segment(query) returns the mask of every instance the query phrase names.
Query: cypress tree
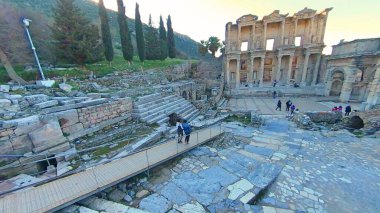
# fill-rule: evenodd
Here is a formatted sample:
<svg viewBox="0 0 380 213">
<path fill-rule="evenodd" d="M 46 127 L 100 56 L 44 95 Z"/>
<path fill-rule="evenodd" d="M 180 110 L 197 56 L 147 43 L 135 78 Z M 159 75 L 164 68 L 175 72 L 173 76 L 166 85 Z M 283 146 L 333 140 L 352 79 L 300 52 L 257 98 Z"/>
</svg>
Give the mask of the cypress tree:
<svg viewBox="0 0 380 213">
<path fill-rule="evenodd" d="M 168 48 L 168 54 L 170 58 L 175 58 L 176 56 L 176 50 L 174 36 L 173 28 L 172 27 L 171 17 L 169 14 L 167 21 L 167 27 L 168 33 L 167 31 Z"/>
<path fill-rule="evenodd" d="M 139 7 L 138 3 L 136 3 L 135 14 L 135 26 L 136 38 L 138 53 L 140 61 L 143 62 L 145 59 L 145 44 L 143 31 L 141 19 L 139 11 Z"/>
<path fill-rule="evenodd" d="M 158 39 L 158 34 L 157 29 L 154 28 L 153 25 L 151 17 L 151 14 L 149 17 L 149 21 L 148 28 L 145 35 L 146 53 L 146 59 L 149 60 L 157 60 L 161 58 L 160 43 Z"/>
<path fill-rule="evenodd" d="M 121 46 L 124 59 L 130 62 L 133 60 L 133 47 L 131 42 L 131 38 L 127 22 L 127 18 L 125 14 L 125 7 L 123 1 L 124 0 L 117 0 L 118 8 L 118 19 L 119 29 L 121 41 Z"/>
<path fill-rule="evenodd" d="M 160 51 L 161 52 L 160 56 L 160 60 L 165 60 L 167 58 L 168 54 L 168 49 L 167 40 L 166 31 L 162 17 L 163 16 L 160 16 L 159 33 Z"/>
<path fill-rule="evenodd" d="M 113 52 L 112 39 L 111 35 L 108 21 L 108 17 L 106 9 L 104 5 L 103 0 L 99 0 L 98 7 L 99 5 L 99 13 L 101 24 L 101 29 L 102 39 L 104 47 L 104 53 L 107 61 L 111 62 L 113 59 L 114 54 Z"/>
<path fill-rule="evenodd" d="M 101 48 L 102 50 L 102 43 L 98 41 L 100 40 L 98 27 L 92 24 L 85 17 L 79 8 L 74 5 L 74 0 L 58 0 L 56 6 L 53 10 L 54 23 L 52 26 L 52 36 L 54 40 L 54 53 L 55 57 L 64 62 L 78 64 L 91 63 L 102 60 Z"/>
</svg>

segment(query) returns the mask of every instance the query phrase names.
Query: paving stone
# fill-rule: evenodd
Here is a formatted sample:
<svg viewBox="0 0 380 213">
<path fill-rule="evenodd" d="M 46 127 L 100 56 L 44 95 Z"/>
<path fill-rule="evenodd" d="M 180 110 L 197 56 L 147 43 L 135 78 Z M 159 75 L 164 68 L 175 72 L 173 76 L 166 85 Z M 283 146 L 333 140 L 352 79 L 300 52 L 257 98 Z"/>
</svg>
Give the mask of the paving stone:
<svg viewBox="0 0 380 213">
<path fill-rule="evenodd" d="M 268 163 L 262 163 L 250 174 L 249 175 L 247 178 L 251 183 L 257 186 L 262 188 L 273 182 L 274 180 L 278 175 L 281 171 L 281 167 L 277 165 Z"/>
<path fill-rule="evenodd" d="M 243 203 L 247 203 L 251 201 L 251 200 L 257 195 L 252 192 L 248 192 L 248 193 L 244 195 L 244 196 L 240 198 L 240 201 Z"/>
<path fill-rule="evenodd" d="M 176 185 L 173 183 L 168 183 L 168 184 L 162 187 L 160 191 L 160 194 L 175 204 L 180 205 L 182 205 L 191 201 L 191 197 L 189 197 L 186 193 L 186 192 L 181 189 Z"/>
<path fill-rule="evenodd" d="M 203 206 L 197 202 L 192 202 L 194 203 L 188 203 L 181 206 L 175 206 L 174 208 L 183 213 L 204 213 L 208 212 L 203 208 Z"/>
<path fill-rule="evenodd" d="M 212 183 L 218 183 L 222 186 L 225 186 L 237 181 L 238 179 L 236 176 L 228 172 L 224 169 L 218 166 L 215 166 L 202 171 L 199 174 L 200 177 L 204 178 L 207 182 Z"/>
<path fill-rule="evenodd" d="M 140 208 L 147 211 L 151 212 L 164 213 L 168 211 L 172 206 L 170 202 L 164 197 L 157 194 L 153 194 L 141 200 L 139 207 Z"/>
<path fill-rule="evenodd" d="M 260 147 L 256 147 L 251 145 L 247 145 L 243 148 L 246 150 L 253 153 L 269 157 L 273 155 L 272 154 L 275 152 L 271 149 Z"/>
</svg>

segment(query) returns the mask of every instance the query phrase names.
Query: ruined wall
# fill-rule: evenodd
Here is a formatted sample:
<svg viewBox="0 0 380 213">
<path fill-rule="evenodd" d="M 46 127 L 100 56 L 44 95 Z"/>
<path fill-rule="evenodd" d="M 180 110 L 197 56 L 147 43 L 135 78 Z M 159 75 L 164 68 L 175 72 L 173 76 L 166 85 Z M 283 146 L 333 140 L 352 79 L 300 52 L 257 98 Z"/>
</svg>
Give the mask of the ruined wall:
<svg viewBox="0 0 380 213">
<path fill-rule="evenodd" d="M 111 99 L 104 103 L 92 106 L 84 106 L 77 109 L 69 109 L 62 111 L 45 114 L 35 115 L 23 118 L 3 121 L 0 124 L 0 154 L 17 155 L 22 155 L 26 153 L 55 153 L 67 150 L 71 147 L 69 143 L 77 138 L 99 130 L 105 127 L 123 120 L 131 119 L 132 105 L 131 99 L 127 98 Z M 11 161 L 17 160 L 17 158 L 0 158 L 0 162 Z"/>
</svg>

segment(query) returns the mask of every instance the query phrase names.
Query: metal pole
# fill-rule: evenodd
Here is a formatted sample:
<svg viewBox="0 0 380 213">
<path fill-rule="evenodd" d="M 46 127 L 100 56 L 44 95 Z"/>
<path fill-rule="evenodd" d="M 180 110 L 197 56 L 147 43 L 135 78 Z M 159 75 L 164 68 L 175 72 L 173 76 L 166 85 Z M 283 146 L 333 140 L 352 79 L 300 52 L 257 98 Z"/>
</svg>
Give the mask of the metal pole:
<svg viewBox="0 0 380 213">
<path fill-rule="evenodd" d="M 150 177 L 149 168 L 150 170 L 149 166 L 150 168 L 149 161 L 147 153 L 147 149 L 145 152 L 146 153 L 146 157 L 148 166 L 147 171 L 147 176 Z"/>
<path fill-rule="evenodd" d="M 199 143 L 198 134 L 199 132 L 197 130 L 197 145 Z"/>
<path fill-rule="evenodd" d="M 27 26 L 25 26 L 25 28 L 30 44 L 35 58 L 38 68 L 40 76 L 42 80 L 45 80 L 45 77 L 43 73 L 42 68 L 39 61 L 36 51 L 36 49 L 33 44 L 32 39 Z"/>
</svg>

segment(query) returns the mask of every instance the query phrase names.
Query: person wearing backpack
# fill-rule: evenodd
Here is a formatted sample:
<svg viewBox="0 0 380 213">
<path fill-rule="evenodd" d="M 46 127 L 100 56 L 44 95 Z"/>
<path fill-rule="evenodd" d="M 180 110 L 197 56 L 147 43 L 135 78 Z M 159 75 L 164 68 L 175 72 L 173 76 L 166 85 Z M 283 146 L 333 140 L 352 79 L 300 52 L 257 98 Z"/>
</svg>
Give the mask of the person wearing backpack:
<svg viewBox="0 0 380 213">
<path fill-rule="evenodd" d="M 181 123 L 181 119 L 178 118 L 176 123 L 177 131 L 178 139 L 178 143 L 182 143 L 183 133 L 183 128 Z"/>
<path fill-rule="evenodd" d="M 185 135 L 185 143 L 188 144 L 189 142 L 190 136 L 192 129 L 191 131 L 191 126 L 188 124 L 186 120 L 184 120 L 182 124 L 183 131 Z"/>
</svg>

